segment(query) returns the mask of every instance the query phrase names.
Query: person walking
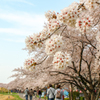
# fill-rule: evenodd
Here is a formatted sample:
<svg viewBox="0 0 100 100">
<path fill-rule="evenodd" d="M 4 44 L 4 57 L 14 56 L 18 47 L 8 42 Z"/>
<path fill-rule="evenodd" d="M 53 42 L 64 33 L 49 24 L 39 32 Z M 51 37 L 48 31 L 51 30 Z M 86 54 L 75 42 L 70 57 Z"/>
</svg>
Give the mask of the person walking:
<svg viewBox="0 0 100 100">
<path fill-rule="evenodd" d="M 46 94 L 47 96 L 46 90 L 45 88 L 44 93 L 44 100 L 46 100 Z"/>
<path fill-rule="evenodd" d="M 37 93 L 36 89 L 35 91 L 34 89 L 34 97 L 36 100 L 37 96 L 36 98 Z"/>
<path fill-rule="evenodd" d="M 28 100 L 28 95 L 29 91 L 27 87 L 25 90 L 25 99 Z"/>
<path fill-rule="evenodd" d="M 64 96 L 63 90 L 62 90 L 60 85 L 57 85 L 57 89 L 55 91 L 55 100 L 63 100 L 63 96 Z"/>
<path fill-rule="evenodd" d="M 54 100 L 55 94 L 54 96 L 55 90 L 50 83 L 49 86 L 50 87 L 47 91 L 47 95 L 49 96 L 49 100 Z"/>
<path fill-rule="evenodd" d="M 38 93 L 39 97 L 39 100 L 41 100 L 42 91 L 39 89 Z"/>
<path fill-rule="evenodd" d="M 32 89 L 30 89 L 29 92 L 30 100 L 32 100 L 32 97 L 34 93 Z"/>
<path fill-rule="evenodd" d="M 48 85 L 46 92 L 46 94 L 47 100 L 49 100 L 49 94 L 48 96 L 47 92 L 49 88 L 49 87 Z"/>
</svg>

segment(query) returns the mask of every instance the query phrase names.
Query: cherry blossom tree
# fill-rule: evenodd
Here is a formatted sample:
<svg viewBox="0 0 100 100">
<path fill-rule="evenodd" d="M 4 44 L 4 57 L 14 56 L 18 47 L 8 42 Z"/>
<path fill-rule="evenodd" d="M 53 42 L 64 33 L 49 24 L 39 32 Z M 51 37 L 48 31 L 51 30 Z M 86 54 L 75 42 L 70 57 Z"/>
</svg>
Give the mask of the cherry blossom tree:
<svg viewBox="0 0 100 100">
<path fill-rule="evenodd" d="M 1 83 L 0 84 L 0 89 L 2 87 L 7 89 L 7 84 Z"/>
<path fill-rule="evenodd" d="M 16 79 L 8 84 L 9 87 L 11 88 L 15 88 L 19 87 L 20 88 L 25 89 L 26 87 L 36 89 L 36 87 L 38 87 L 42 89 L 43 88 L 46 86 L 48 86 L 48 84 L 53 84 L 51 83 L 56 84 L 58 82 L 59 84 L 59 80 L 63 79 L 63 76 L 61 75 L 58 76 L 60 77 L 55 76 L 51 76 L 49 72 L 50 70 L 52 71 L 54 69 L 52 65 L 50 68 L 50 63 L 52 63 L 52 58 L 50 57 L 46 59 L 42 64 L 37 66 L 37 71 L 29 71 L 25 69 L 21 68 L 23 67 L 15 69 L 13 71 L 17 72 L 13 75 L 9 77 L 15 77 Z M 49 63 L 49 67 L 48 65 Z"/>
<path fill-rule="evenodd" d="M 61 83 L 59 84 L 69 83 L 75 86 L 81 90 L 84 94 L 86 100 L 97 100 L 100 90 L 100 74 L 99 76 L 100 70 L 99 66 L 100 64 L 100 45 L 99 47 L 100 41 L 100 0 L 80 0 L 79 4 L 75 2 L 69 6 L 63 9 L 62 9 L 60 13 L 57 13 L 53 11 L 48 11 L 45 15 L 48 21 L 45 25 L 43 30 L 37 34 L 34 34 L 30 36 L 27 36 L 25 40 L 26 45 L 26 49 L 32 54 L 32 57 L 25 60 L 24 67 L 26 71 L 27 69 L 27 75 L 26 79 L 28 79 L 28 83 L 30 77 L 30 81 L 33 81 L 35 85 L 43 86 L 51 82 L 54 83 Z M 33 74 L 28 74 L 28 73 L 32 73 Z M 33 79 L 35 80 L 31 80 L 31 78 Z M 32 85 L 31 83 L 30 86 Z"/>
</svg>

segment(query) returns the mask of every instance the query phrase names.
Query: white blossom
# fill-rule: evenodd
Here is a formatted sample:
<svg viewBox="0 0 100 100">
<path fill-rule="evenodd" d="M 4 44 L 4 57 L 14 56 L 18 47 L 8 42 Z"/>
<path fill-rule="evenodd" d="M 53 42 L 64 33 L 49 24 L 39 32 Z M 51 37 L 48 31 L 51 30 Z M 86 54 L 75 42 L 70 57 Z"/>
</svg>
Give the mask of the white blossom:
<svg viewBox="0 0 100 100">
<path fill-rule="evenodd" d="M 85 3 L 85 7 L 91 11 L 92 10 L 96 9 L 99 5 L 98 6 L 97 2 L 100 3 L 100 0 L 86 0 Z"/>
<path fill-rule="evenodd" d="M 91 29 L 93 25 L 92 18 L 89 16 L 82 18 L 78 18 L 76 22 L 76 28 L 80 30 L 81 33 L 82 31 L 83 35 L 85 31 L 86 33 L 86 31 Z"/>
<path fill-rule="evenodd" d="M 49 32 L 48 32 L 47 28 L 44 28 L 40 33 L 39 31 L 39 35 L 41 39 L 41 41 L 45 39 L 46 38 L 52 34 Z"/>
<path fill-rule="evenodd" d="M 57 18 L 63 23 L 70 26 L 74 27 L 76 22 L 76 20 L 79 16 L 80 11 L 78 9 L 78 4 L 76 3 L 72 3 L 72 5 L 71 5 L 68 7 L 67 7 L 60 11 L 62 12 L 59 14 L 58 14 Z"/>
<path fill-rule="evenodd" d="M 100 30 L 97 34 L 96 39 L 100 44 Z"/>
<path fill-rule="evenodd" d="M 55 30 L 61 26 L 61 24 L 58 19 L 51 19 L 48 24 L 48 31 L 51 33 L 55 31 Z"/>
<path fill-rule="evenodd" d="M 96 69 L 98 69 L 100 65 L 100 32 L 99 30 L 96 37 L 97 43 L 96 47 L 97 49 L 96 57 L 95 61 Z"/>
<path fill-rule="evenodd" d="M 63 69 L 68 66 L 69 66 L 71 62 L 71 58 L 69 54 L 66 52 L 64 53 L 60 51 L 59 51 L 55 53 L 53 60 L 53 62 L 52 62 L 54 67 L 57 69 Z"/>
<path fill-rule="evenodd" d="M 51 38 L 46 41 L 45 46 L 46 44 L 45 51 L 48 55 L 52 55 L 56 52 L 60 50 L 64 47 L 64 42 L 62 38 L 62 36 L 58 35 L 53 35 Z"/>
<path fill-rule="evenodd" d="M 36 63 L 34 59 L 34 58 L 31 57 L 31 58 L 26 59 L 24 63 L 24 68 L 28 70 L 34 70 L 36 65 Z"/>
<path fill-rule="evenodd" d="M 49 11 L 45 13 L 45 17 L 49 20 L 48 21 L 54 18 L 55 20 L 57 16 L 54 10 L 52 13 L 49 9 Z"/>
<path fill-rule="evenodd" d="M 44 42 L 38 42 L 41 40 L 40 35 L 36 34 L 34 34 L 32 35 L 28 37 L 27 36 L 25 40 L 26 46 L 26 48 L 31 51 L 37 48 L 38 46 L 38 48 L 42 47 L 43 43 Z"/>
</svg>

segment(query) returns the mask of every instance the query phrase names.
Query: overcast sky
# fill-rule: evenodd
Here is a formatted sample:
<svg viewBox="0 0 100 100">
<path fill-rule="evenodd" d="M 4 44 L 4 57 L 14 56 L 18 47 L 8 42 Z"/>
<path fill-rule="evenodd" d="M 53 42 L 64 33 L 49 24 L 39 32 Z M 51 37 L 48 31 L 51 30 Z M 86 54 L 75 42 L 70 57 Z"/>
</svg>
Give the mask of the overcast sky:
<svg viewBox="0 0 100 100">
<path fill-rule="evenodd" d="M 17 68 L 23 66 L 24 60 L 28 58 L 29 55 L 28 55 L 27 51 L 21 49 L 25 48 L 25 40 L 26 36 L 28 36 L 34 33 L 38 33 L 39 32 L 43 29 L 44 23 L 46 20 L 44 14 L 49 10 L 55 11 L 58 12 L 64 8 L 68 6 L 75 1 L 78 2 L 78 0 L 0 0 L 0 83 L 8 83 L 14 79 L 12 78 L 8 79 L 8 77 L 12 75 L 14 72 L 11 71 L 15 68 Z"/>
</svg>

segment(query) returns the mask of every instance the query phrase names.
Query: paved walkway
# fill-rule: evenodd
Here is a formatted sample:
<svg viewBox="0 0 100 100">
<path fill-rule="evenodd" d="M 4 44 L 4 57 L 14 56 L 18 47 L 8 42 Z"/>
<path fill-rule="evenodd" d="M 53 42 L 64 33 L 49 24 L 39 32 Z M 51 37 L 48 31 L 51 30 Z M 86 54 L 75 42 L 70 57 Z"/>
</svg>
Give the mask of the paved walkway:
<svg viewBox="0 0 100 100">
<path fill-rule="evenodd" d="M 23 93 L 19 93 L 19 96 L 24 100 L 25 100 L 25 97 L 23 97 L 24 94 Z"/>
<path fill-rule="evenodd" d="M 24 95 L 23 97 L 24 93 L 19 93 L 19 96 L 24 100 L 25 100 L 25 98 Z M 39 98 L 35 98 L 34 95 L 32 100 L 39 100 Z M 30 100 L 29 96 L 28 95 L 28 100 Z M 40 99 L 43 100 L 45 99 Z"/>
</svg>

